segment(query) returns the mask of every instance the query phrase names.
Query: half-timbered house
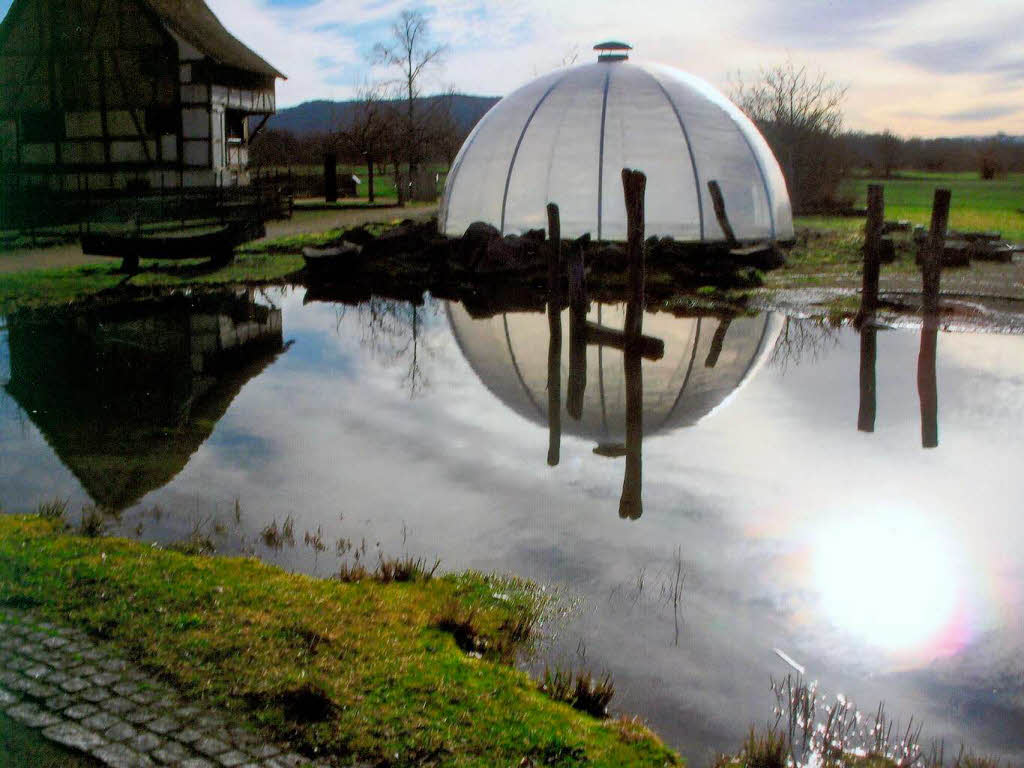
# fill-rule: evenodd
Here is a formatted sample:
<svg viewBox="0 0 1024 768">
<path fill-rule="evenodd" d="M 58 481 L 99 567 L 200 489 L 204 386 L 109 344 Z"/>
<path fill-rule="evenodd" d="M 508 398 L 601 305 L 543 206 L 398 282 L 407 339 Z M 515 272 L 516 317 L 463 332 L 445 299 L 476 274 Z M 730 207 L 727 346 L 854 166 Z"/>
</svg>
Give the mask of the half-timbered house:
<svg viewBox="0 0 1024 768">
<path fill-rule="evenodd" d="M 0 26 L 0 168 L 9 184 L 66 191 L 112 188 L 232 185 L 247 183 L 248 141 L 275 110 L 275 82 L 282 74 L 228 32 L 203 0 L 16 0 Z"/>
</svg>

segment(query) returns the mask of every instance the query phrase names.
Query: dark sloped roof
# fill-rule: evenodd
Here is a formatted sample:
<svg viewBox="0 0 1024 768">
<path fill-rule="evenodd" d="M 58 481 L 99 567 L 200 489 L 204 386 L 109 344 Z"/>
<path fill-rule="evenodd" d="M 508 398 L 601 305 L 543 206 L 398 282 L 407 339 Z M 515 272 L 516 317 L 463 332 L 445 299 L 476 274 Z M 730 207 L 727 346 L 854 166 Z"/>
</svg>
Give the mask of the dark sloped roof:
<svg viewBox="0 0 1024 768">
<path fill-rule="evenodd" d="M 141 0 L 149 7 L 177 34 L 206 55 L 219 63 L 243 70 L 287 79 L 284 75 L 232 35 L 223 25 L 203 0 Z"/>
</svg>

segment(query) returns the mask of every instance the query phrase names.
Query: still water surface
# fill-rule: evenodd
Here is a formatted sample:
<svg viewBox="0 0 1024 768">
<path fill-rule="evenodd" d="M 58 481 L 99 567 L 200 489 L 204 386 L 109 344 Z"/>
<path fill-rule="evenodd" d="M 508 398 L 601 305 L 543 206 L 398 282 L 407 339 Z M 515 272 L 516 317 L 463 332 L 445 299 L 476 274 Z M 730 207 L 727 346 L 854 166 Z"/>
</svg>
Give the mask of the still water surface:
<svg viewBox="0 0 1024 768">
<path fill-rule="evenodd" d="M 121 511 L 120 530 L 165 543 L 221 523 L 221 551 L 247 550 L 290 569 L 327 574 L 338 565 L 331 542 L 345 538 L 374 550 L 441 558 L 444 568 L 515 571 L 576 598 L 572 612 L 552 628 L 544 659 L 579 660 L 614 674 L 617 709 L 640 714 L 694 760 L 735 747 L 749 726 L 771 717 L 770 679 L 792 671 L 785 655 L 830 693 L 842 692 L 870 711 L 883 699 L 893 717 L 925 719 L 925 736 L 1019 759 L 1024 758 L 1024 525 L 1021 521 L 1024 393 L 1024 338 L 991 334 L 937 334 L 937 408 L 929 393 L 928 357 L 919 397 L 920 331 L 879 330 L 875 342 L 874 432 L 857 430 L 871 425 L 871 342 L 855 332 L 769 314 L 748 317 L 644 315 L 644 333 L 656 342 L 635 374 L 613 342 L 576 345 L 567 312 L 561 349 L 550 353 L 548 316 L 524 312 L 475 319 L 463 306 L 428 299 L 422 306 L 378 299 L 355 306 L 305 302 L 301 288 L 255 294 L 243 292 L 60 315 L 24 313 L 7 318 L 0 337 L 0 501 L 8 512 L 26 512 L 56 495 Z M 273 552 L 258 542 L 262 527 L 291 515 L 298 544 Z M 593 305 L 589 320 L 621 329 L 623 305 Z M 330 547 L 320 555 L 302 545 L 303 532 L 319 530 Z M 628 434 L 642 411 L 642 449 Z M 547 419 L 552 392 L 560 402 L 558 425 Z"/>
</svg>

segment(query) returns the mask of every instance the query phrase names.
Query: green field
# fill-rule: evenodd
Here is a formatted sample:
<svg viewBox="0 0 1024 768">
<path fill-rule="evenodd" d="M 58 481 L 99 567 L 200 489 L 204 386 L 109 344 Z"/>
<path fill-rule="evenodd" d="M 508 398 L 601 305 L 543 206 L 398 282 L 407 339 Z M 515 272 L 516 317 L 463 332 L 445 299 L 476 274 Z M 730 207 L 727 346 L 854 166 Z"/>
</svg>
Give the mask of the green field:
<svg viewBox="0 0 1024 768">
<path fill-rule="evenodd" d="M 385 171 L 383 167 L 375 166 L 374 185 L 375 198 L 382 201 L 398 199 L 396 191 L 393 174 Z M 357 188 L 357 198 L 367 198 L 369 189 L 367 167 L 358 165 L 338 164 L 338 176 L 353 174 L 359 177 L 360 182 Z M 289 168 L 294 176 L 323 176 L 323 166 L 310 164 L 311 165 L 294 165 Z M 446 165 L 433 165 L 430 170 L 440 175 L 440 185 L 443 186 L 448 169 Z M 272 167 L 268 169 L 260 169 L 260 173 L 288 174 L 289 167 Z M 258 171 L 254 167 L 253 174 Z"/>
<path fill-rule="evenodd" d="M 1011 174 L 992 180 L 981 180 L 977 174 L 954 173 L 905 172 L 899 176 L 888 179 L 853 177 L 844 182 L 840 193 L 852 196 L 858 208 L 866 205 L 867 188 L 868 184 L 881 184 L 885 187 L 886 219 L 905 219 L 928 226 L 933 195 L 936 188 L 943 187 L 952 190 L 950 227 L 954 229 L 971 230 L 1000 231 L 1005 239 L 1024 242 L 1024 174 Z"/>
</svg>

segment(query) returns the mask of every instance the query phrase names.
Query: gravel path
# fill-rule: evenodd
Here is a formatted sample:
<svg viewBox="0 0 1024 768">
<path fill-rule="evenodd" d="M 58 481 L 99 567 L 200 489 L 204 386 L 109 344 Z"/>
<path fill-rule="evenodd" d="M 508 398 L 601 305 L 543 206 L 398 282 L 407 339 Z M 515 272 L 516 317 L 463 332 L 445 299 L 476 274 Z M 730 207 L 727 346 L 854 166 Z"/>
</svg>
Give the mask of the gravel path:
<svg viewBox="0 0 1024 768">
<path fill-rule="evenodd" d="M 292 751 L 287 744 L 269 743 L 238 722 L 236 713 L 229 718 L 216 711 L 188 702 L 170 687 L 158 681 L 77 630 L 37 621 L 28 613 L 0 607 L 0 708 L 12 719 L 29 728 L 39 730 L 45 738 L 67 748 L 87 754 L 112 768 L 148 768 L 155 765 L 182 768 L 294 768 L 301 766 L 320 768 L 342 764 L 324 760 L 312 761 Z"/>
<path fill-rule="evenodd" d="M 297 211 L 291 219 L 267 222 L 267 240 L 285 236 L 323 232 L 330 229 L 405 218 L 422 219 L 436 214 L 436 205 L 401 208 L 396 207 L 375 209 L 326 211 Z M 79 244 L 75 243 L 35 249 L 21 249 L 0 253 L 0 274 L 36 270 L 111 263 L 111 259 L 84 255 Z"/>
</svg>

